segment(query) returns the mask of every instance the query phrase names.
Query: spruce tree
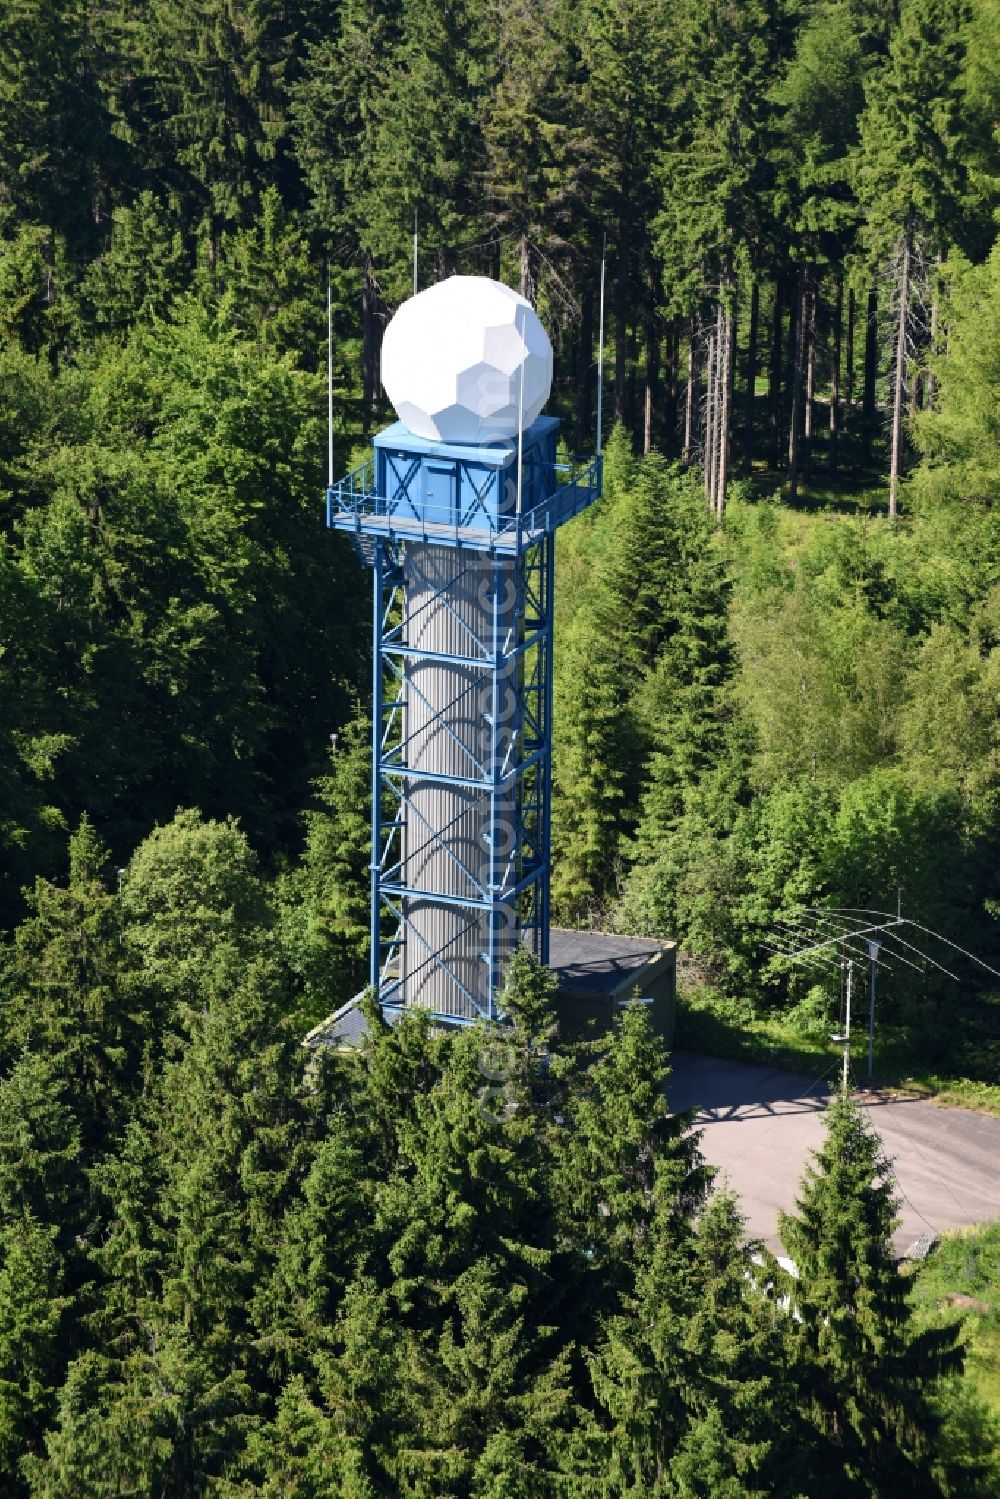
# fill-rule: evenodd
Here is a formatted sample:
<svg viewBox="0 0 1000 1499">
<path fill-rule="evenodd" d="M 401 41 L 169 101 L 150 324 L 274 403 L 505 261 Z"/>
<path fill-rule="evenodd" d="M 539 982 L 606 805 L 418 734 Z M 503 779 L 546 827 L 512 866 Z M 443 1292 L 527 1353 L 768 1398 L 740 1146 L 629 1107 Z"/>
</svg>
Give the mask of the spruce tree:
<svg viewBox="0 0 1000 1499">
<path fill-rule="evenodd" d="M 566 629 L 561 648 L 561 673 L 557 680 L 555 698 L 552 860 L 552 903 L 556 918 L 570 924 L 596 924 L 615 892 L 619 873 L 619 847 L 627 816 L 629 783 L 635 760 L 635 735 L 624 708 L 623 684 L 611 641 L 597 633 L 593 618 L 583 613 Z"/>
<path fill-rule="evenodd" d="M 543 0 L 542 5 L 487 2 L 483 7 L 485 23 L 496 32 L 495 72 L 490 81 L 490 104 L 482 120 L 484 157 L 484 218 L 497 239 L 501 270 L 534 303 L 540 293 L 548 320 L 557 328 L 578 315 L 572 299 L 581 279 L 575 256 L 589 227 L 591 172 L 573 97 L 572 22 L 564 0 Z M 582 295 L 591 296 L 589 284 Z"/>
<path fill-rule="evenodd" d="M 104 883 L 108 854 L 85 817 L 69 842 L 69 883 L 64 890 L 39 879 L 28 897 L 30 915 L 18 926 L 13 944 L 2 957 L 9 996 L 5 1042 L 8 1049 L 24 1048 L 48 1059 L 53 1071 L 72 1090 L 86 1150 L 95 1152 L 119 1122 L 132 1094 L 144 1049 L 157 1047 L 156 1006 L 149 1006 L 122 940 L 122 919 L 118 900 Z"/>
<path fill-rule="evenodd" d="M 685 1374 L 686 1433 L 669 1467 L 677 1494 L 685 1498 L 720 1493 L 793 1496 L 809 1490 L 811 1434 L 795 1410 L 796 1366 L 790 1356 L 790 1321 L 769 1290 L 767 1260 L 759 1244 L 747 1241 L 736 1195 L 725 1184 L 714 1191 L 698 1221 L 695 1239 L 690 1310 L 679 1338 L 678 1362 Z"/>
<path fill-rule="evenodd" d="M 349 1000 L 364 984 L 370 941 L 371 775 L 371 722 L 361 714 L 349 722 L 330 757 L 330 772 L 316 783 L 318 806 L 305 813 L 306 844 L 301 862 L 278 882 L 280 936 L 290 964 L 304 985 L 303 1012 L 311 1024 Z"/>
<path fill-rule="evenodd" d="M 954 244 L 974 244 L 977 236 L 970 192 L 969 172 L 973 154 L 964 95 L 965 35 L 968 7 L 964 0 L 906 0 L 892 38 L 888 61 L 870 80 L 860 126 L 857 178 L 858 197 L 864 213 L 863 239 L 873 265 L 891 264 L 893 285 L 891 299 L 892 344 L 889 514 L 897 514 L 904 453 L 904 415 L 916 345 L 912 310 L 924 293 L 921 260 L 943 253 Z"/>
<path fill-rule="evenodd" d="M 473 0 L 456 0 L 444 8 L 430 0 L 410 0 L 403 8 L 399 39 L 388 59 L 383 86 L 372 103 L 377 124 L 368 171 L 369 189 L 358 202 L 364 216 L 363 247 L 382 272 L 393 303 L 412 291 L 412 238 L 416 211 L 423 245 L 425 281 L 468 268 L 460 263 L 462 248 L 476 241 L 474 214 L 480 203 L 478 188 L 482 167 L 482 146 L 479 124 L 490 40 Z"/>
<path fill-rule="evenodd" d="M 83 1171 L 80 1124 L 70 1103 L 71 1089 L 56 1060 L 42 1054 L 25 1051 L 0 1083 L 0 1223 L 20 1221 L 27 1212 L 40 1223 L 58 1230 L 59 1245 L 64 1251 L 76 1247 L 75 1240 L 86 1213 L 88 1193 Z"/>
<path fill-rule="evenodd" d="M 662 1251 L 671 1256 L 690 1240 L 692 1217 L 703 1200 L 709 1180 L 686 1116 L 670 1116 L 665 1098 L 666 1058 L 661 1039 L 653 1033 L 645 1007 L 638 1003 L 624 1006 L 612 1035 L 592 1044 L 597 1055 L 570 1056 L 557 1066 L 567 1081 L 565 1100 L 560 1105 L 568 1126 L 557 1138 L 554 1185 L 569 1272 L 580 1283 L 572 1313 L 581 1328 L 581 1341 L 589 1347 L 599 1317 L 618 1314 L 631 1299 L 660 1238 Z"/>
<path fill-rule="evenodd" d="M 915 1330 L 905 1280 L 896 1263 L 892 1237 L 898 1222 L 895 1183 L 877 1134 L 846 1090 L 832 1098 L 826 1113 L 826 1139 L 804 1175 L 794 1215 L 782 1214 L 778 1223 L 783 1243 L 797 1270 L 785 1285 L 803 1372 L 800 1396 L 802 1412 L 829 1446 L 829 1457 L 814 1477 L 814 1493 L 882 1495 L 894 1488 L 913 1495 L 943 1492 L 933 1474 L 937 1417 L 933 1402 L 934 1380 L 962 1366 L 963 1354 L 953 1327 Z"/>
<path fill-rule="evenodd" d="M 674 30 L 672 9 L 661 0 L 590 0 L 583 12 L 583 28 L 580 41 L 586 75 L 583 102 L 596 169 L 595 213 L 608 232 L 609 268 L 610 332 L 614 342 L 613 412 L 615 419 L 634 427 L 635 404 L 629 366 L 633 355 L 637 309 L 654 314 L 659 295 L 650 260 L 651 222 L 656 206 L 656 184 L 653 168 L 657 144 L 671 128 L 671 90 L 664 84 L 671 76 L 670 45 Z"/>
<path fill-rule="evenodd" d="M 347 1288 L 371 1248 L 375 1181 L 367 1168 L 358 1129 L 342 1111 L 329 1116 L 328 1133 L 318 1143 L 307 1175 L 283 1219 L 273 1273 L 255 1295 L 254 1318 L 269 1353 L 269 1363 L 285 1375 L 314 1373 L 318 1356 L 330 1351 L 334 1324 Z"/>
<path fill-rule="evenodd" d="M 179 225 L 167 206 L 148 190 L 140 194 L 133 204 L 114 211 L 109 244 L 102 255 L 91 262 L 83 281 L 80 296 L 98 329 L 124 333 L 137 321 L 163 317 L 184 284 L 187 265 Z"/>
<path fill-rule="evenodd" d="M 749 263 L 753 272 L 771 235 L 768 217 L 768 161 L 763 147 L 769 120 L 766 81 L 772 75 L 781 38 L 780 7 L 755 2 L 735 8 L 716 3 L 683 12 L 679 50 L 682 64 L 677 96 L 678 131 L 667 136 L 657 163 L 658 210 L 654 223 L 657 256 L 671 310 L 690 318 L 707 298 L 711 341 L 703 454 L 707 502 L 721 524 L 728 486 L 736 346 L 737 280 Z M 689 364 L 689 380 L 696 377 Z"/>
<path fill-rule="evenodd" d="M 50 1417 L 63 1364 L 60 1341 L 64 1335 L 72 1299 L 61 1295 L 62 1267 L 53 1243 L 54 1229 L 40 1225 L 29 1212 L 19 1219 L 9 1219 L 0 1228 L 0 1468 L 6 1493 L 20 1492 L 16 1476 L 23 1457 L 40 1446 L 40 1435 Z"/>
<path fill-rule="evenodd" d="M 914 496 L 926 502 L 993 505 L 1000 494 L 1000 416 L 993 395 L 1000 381 L 1000 247 L 996 245 L 982 265 L 972 266 L 956 255 L 948 264 L 944 315 L 949 331 L 947 349 L 932 356 L 930 366 L 936 385 L 935 409 L 919 413 L 912 429 L 923 460 L 911 478 Z"/>
</svg>

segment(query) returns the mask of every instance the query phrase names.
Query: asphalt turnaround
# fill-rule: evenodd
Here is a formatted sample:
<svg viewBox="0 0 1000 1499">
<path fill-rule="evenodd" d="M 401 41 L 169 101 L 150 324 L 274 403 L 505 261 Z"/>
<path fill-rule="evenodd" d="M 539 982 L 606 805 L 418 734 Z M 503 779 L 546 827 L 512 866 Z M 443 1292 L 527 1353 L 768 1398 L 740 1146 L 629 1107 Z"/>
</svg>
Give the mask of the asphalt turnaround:
<svg viewBox="0 0 1000 1499">
<path fill-rule="evenodd" d="M 839 1060 L 823 1083 L 803 1075 L 680 1051 L 672 1054 L 668 1098 L 672 1111 L 694 1109 L 704 1158 L 727 1175 L 743 1206 L 749 1235 L 762 1240 L 773 1251 L 780 1252 L 776 1221 L 779 1209 L 793 1210 L 799 1182 L 810 1155 L 823 1140 L 823 1112 L 839 1071 Z M 893 1165 L 901 1201 L 900 1220 L 894 1243 L 901 1256 L 922 1237 L 970 1224 L 1000 1219 L 1000 1120 L 965 1109 L 941 1108 L 925 1100 L 857 1089 L 853 1096 L 865 1107 Z"/>
</svg>

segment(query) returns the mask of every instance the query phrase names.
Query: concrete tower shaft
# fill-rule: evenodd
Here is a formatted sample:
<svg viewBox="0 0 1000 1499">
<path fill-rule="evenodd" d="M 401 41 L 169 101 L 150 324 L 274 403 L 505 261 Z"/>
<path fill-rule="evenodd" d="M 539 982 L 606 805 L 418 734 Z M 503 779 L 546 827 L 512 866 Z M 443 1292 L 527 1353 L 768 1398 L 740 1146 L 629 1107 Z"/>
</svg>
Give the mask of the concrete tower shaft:
<svg viewBox="0 0 1000 1499">
<path fill-rule="evenodd" d="M 452 977 L 450 1009 L 470 1020 L 488 1009 L 491 976 L 513 948 L 517 926 L 516 900 L 509 895 L 519 865 L 522 786 L 513 773 L 523 736 L 523 659 L 515 648 L 519 641 L 517 562 L 435 545 L 409 545 L 402 565 L 404 602 L 412 651 L 404 664 L 402 728 L 411 772 L 406 793 L 402 849 L 405 887 L 412 892 L 402 899 L 407 936 L 400 960 L 406 1003 L 440 1012 L 443 970 Z M 495 670 L 473 662 L 479 654 L 494 658 Z"/>
</svg>

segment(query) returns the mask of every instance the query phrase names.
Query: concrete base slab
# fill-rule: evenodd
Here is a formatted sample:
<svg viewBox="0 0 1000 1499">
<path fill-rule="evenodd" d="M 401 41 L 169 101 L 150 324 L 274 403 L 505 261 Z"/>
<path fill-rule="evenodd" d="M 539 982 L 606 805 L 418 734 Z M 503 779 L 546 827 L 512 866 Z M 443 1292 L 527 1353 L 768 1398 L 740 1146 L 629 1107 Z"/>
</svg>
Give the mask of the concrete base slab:
<svg viewBox="0 0 1000 1499">
<path fill-rule="evenodd" d="M 811 1151 L 818 1149 L 824 1137 L 822 1117 L 830 1086 L 801 1075 L 675 1050 L 667 1094 L 672 1111 L 695 1110 L 704 1158 L 725 1173 L 742 1200 L 748 1232 L 778 1253 L 777 1218 L 779 1208 L 794 1210 L 795 1196 Z M 901 1223 L 894 1240 L 900 1255 L 920 1236 L 1000 1218 L 1000 1120 L 963 1109 L 940 1108 L 927 1101 L 860 1092 L 855 1095 L 866 1108 L 894 1166 L 901 1203 Z"/>
</svg>

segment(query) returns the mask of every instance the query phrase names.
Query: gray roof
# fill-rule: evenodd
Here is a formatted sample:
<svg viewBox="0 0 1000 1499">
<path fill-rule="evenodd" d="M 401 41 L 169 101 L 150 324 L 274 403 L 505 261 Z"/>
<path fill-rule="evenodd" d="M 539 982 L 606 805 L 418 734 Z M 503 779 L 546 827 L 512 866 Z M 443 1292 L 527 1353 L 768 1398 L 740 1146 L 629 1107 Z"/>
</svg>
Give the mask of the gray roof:
<svg viewBox="0 0 1000 1499">
<path fill-rule="evenodd" d="M 310 1047 L 333 1047 L 337 1049 L 355 1049 L 361 1046 L 367 1031 L 367 1022 L 359 1004 L 366 991 L 362 991 L 317 1025 L 304 1037 L 303 1044 Z M 385 1011 L 385 1017 L 388 1024 L 393 1025 L 401 1018 L 399 1011 Z"/>
<path fill-rule="evenodd" d="M 592 996 L 611 996 L 638 980 L 645 969 L 675 944 L 656 939 L 621 936 L 595 931 L 583 931 L 551 928 L 549 966 L 559 980 L 560 989 L 568 993 Z"/>
<path fill-rule="evenodd" d="M 654 939 L 627 937 L 592 931 L 577 931 L 553 928 L 550 933 L 550 968 L 557 977 L 561 991 L 573 995 L 595 997 L 612 996 L 639 980 L 645 969 L 675 944 Z M 362 995 L 358 994 L 310 1031 L 304 1039 L 304 1044 L 311 1047 L 327 1046 L 339 1049 L 359 1048 L 366 1034 L 366 1022 L 359 1005 Z M 386 1020 L 393 1025 L 400 1017 L 400 1011 L 386 1011 Z"/>
</svg>

